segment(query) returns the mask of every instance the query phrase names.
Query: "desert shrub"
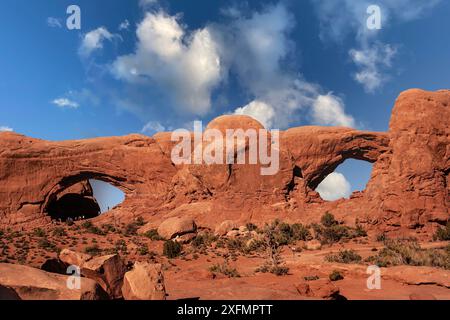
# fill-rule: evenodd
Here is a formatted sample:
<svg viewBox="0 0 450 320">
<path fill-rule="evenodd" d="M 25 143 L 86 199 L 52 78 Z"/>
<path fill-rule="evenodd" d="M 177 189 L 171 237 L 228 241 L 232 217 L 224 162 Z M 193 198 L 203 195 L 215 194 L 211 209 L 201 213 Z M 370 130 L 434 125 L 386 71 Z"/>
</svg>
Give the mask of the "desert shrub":
<svg viewBox="0 0 450 320">
<path fill-rule="evenodd" d="M 308 228 L 302 225 L 297 223 L 298 224 L 294 224 L 291 226 L 292 232 L 292 239 L 296 241 L 303 240 L 301 241 L 306 241 L 311 239 L 311 234 Z"/>
<path fill-rule="evenodd" d="M 255 271 L 260 272 L 270 272 L 277 275 L 284 275 L 288 273 L 289 269 L 283 265 L 283 260 L 281 256 L 281 247 L 283 242 L 280 242 L 280 235 L 283 236 L 288 237 L 288 234 L 292 231 L 289 225 L 276 221 L 269 225 L 265 225 L 263 230 L 264 240 L 264 245 L 266 249 L 267 255 L 267 262 L 262 266 Z"/>
<path fill-rule="evenodd" d="M 33 235 L 37 237 L 44 237 L 46 236 L 46 232 L 42 229 L 41 228 L 37 228 L 33 230 Z"/>
<path fill-rule="evenodd" d="M 289 270 L 289 268 L 285 266 L 275 266 L 271 268 L 270 268 L 269 272 L 278 276 L 283 276 L 288 274 Z"/>
<path fill-rule="evenodd" d="M 128 248 L 126 242 L 123 240 L 118 240 L 115 242 L 115 246 L 114 248 L 116 252 L 121 252 L 126 253 Z"/>
<path fill-rule="evenodd" d="M 246 226 L 246 228 L 250 231 L 256 231 L 258 228 L 255 224 L 251 223 L 247 223 Z"/>
<path fill-rule="evenodd" d="M 142 245 L 138 247 L 138 253 L 142 256 L 148 255 L 149 254 L 149 250 L 147 246 L 146 245 Z"/>
<path fill-rule="evenodd" d="M 212 234 L 213 233 L 206 232 L 205 233 L 199 234 L 192 240 L 191 245 L 195 248 L 207 247 L 211 245 L 213 242 L 217 241 L 217 237 Z"/>
<path fill-rule="evenodd" d="M 386 233 L 381 233 L 377 235 L 376 241 L 379 242 L 383 242 L 387 240 L 387 236 Z"/>
<path fill-rule="evenodd" d="M 62 227 L 56 227 L 53 231 L 53 236 L 59 237 L 63 237 L 67 236 L 67 234 L 64 228 Z"/>
<path fill-rule="evenodd" d="M 345 226 L 337 225 L 332 225 L 331 227 L 327 227 L 323 228 L 320 234 L 322 238 L 321 241 L 323 243 L 327 243 L 329 244 L 339 242 L 341 239 L 350 237 L 349 236 L 349 228 Z"/>
<path fill-rule="evenodd" d="M 325 257 L 326 261 L 330 262 L 345 263 L 343 264 L 357 263 L 361 262 L 362 258 L 362 257 L 353 250 L 341 250 L 339 253 L 335 254 L 330 254 Z"/>
<path fill-rule="evenodd" d="M 81 226 L 89 233 L 97 235 L 105 235 L 105 232 L 103 231 L 92 223 L 91 221 L 85 221 Z"/>
<path fill-rule="evenodd" d="M 446 269 L 450 269 L 450 255 L 446 249 L 422 249 L 417 241 L 409 239 L 393 239 L 385 241 L 385 247 L 376 254 L 378 255 L 369 257 L 367 261 L 375 264 L 381 267 L 385 267 L 402 265 L 421 266 L 426 266 L 437 267 Z"/>
<path fill-rule="evenodd" d="M 128 237 L 137 235 L 137 233 L 139 226 L 134 222 L 126 225 L 124 231 L 123 229 L 123 234 Z"/>
<path fill-rule="evenodd" d="M 112 232 L 116 232 L 116 228 L 111 224 L 104 224 L 100 226 L 102 227 L 101 228 L 105 234 L 112 233 Z"/>
<path fill-rule="evenodd" d="M 175 241 L 169 240 L 165 242 L 163 248 L 163 255 L 169 258 L 170 259 L 178 257 L 181 253 L 182 249 L 182 245 Z"/>
<path fill-rule="evenodd" d="M 229 238 L 228 240 L 227 238 L 226 244 L 227 248 L 232 251 L 244 251 L 245 249 L 245 244 L 243 239 L 239 238 Z"/>
<path fill-rule="evenodd" d="M 359 224 L 357 224 L 355 229 L 352 229 L 351 236 L 352 238 L 365 237 L 367 236 L 367 231 Z"/>
<path fill-rule="evenodd" d="M 317 239 L 323 244 L 329 244 L 336 243 L 342 240 L 368 236 L 367 233 L 362 226 L 358 224 L 355 229 L 344 225 L 339 224 L 339 222 L 335 220 L 334 216 L 328 213 L 326 213 L 321 220 L 321 225 L 317 224 L 313 224 L 312 227 L 315 233 Z"/>
<path fill-rule="evenodd" d="M 153 241 L 157 241 L 164 240 L 164 238 L 159 235 L 157 229 L 152 229 L 143 234 L 145 235 L 144 236 L 152 240 Z"/>
<path fill-rule="evenodd" d="M 319 280 L 319 277 L 316 275 L 312 276 L 305 276 L 304 279 L 306 281 L 314 281 Z"/>
<path fill-rule="evenodd" d="M 344 278 L 344 277 L 339 271 L 335 270 L 329 275 L 329 279 L 332 281 L 336 281 L 343 280 Z"/>
<path fill-rule="evenodd" d="M 240 275 L 236 268 L 231 268 L 226 260 L 224 263 L 220 264 L 216 264 L 210 267 L 209 270 L 209 271 L 213 273 L 217 273 L 222 274 L 230 278 L 240 277 Z"/>
<path fill-rule="evenodd" d="M 450 239 L 450 221 L 448 221 L 445 227 L 440 227 L 436 232 L 434 236 L 435 241 L 436 240 L 445 241 L 449 241 Z"/>
<path fill-rule="evenodd" d="M 39 247 L 48 251 L 56 251 L 57 249 L 55 244 L 46 239 L 41 239 L 38 241 L 38 245 Z"/>
<path fill-rule="evenodd" d="M 135 224 L 135 225 L 140 227 L 141 226 L 145 225 L 145 220 L 140 216 L 136 219 Z"/>
<path fill-rule="evenodd" d="M 326 212 L 321 218 L 321 223 L 323 226 L 328 228 L 338 224 L 338 222 L 332 214 L 328 212 Z"/>
<path fill-rule="evenodd" d="M 1 239 L 4 235 L 4 231 L 0 229 L 0 237 Z"/>
<path fill-rule="evenodd" d="M 89 254 L 94 256 L 97 255 L 101 254 L 102 250 L 100 249 L 98 245 L 94 245 L 86 247 L 84 251 L 85 251 L 85 253 Z"/>
</svg>

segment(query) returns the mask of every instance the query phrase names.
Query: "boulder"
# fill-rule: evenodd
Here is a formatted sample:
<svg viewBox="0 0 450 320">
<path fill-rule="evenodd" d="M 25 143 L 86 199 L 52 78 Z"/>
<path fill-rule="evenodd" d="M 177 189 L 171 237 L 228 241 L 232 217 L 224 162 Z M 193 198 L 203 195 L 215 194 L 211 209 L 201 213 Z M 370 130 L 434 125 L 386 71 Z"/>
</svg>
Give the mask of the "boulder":
<svg viewBox="0 0 450 320">
<path fill-rule="evenodd" d="M 1 301 L 8 300 L 21 300 L 20 297 L 13 289 L 0 285 L 0 299 Z"/>
<path fill-rule="evenodd" d="M 305 248 L 312 251 L 319 250 L 322 248 L 321 242 L 317 240 L 310 240 L 312 241 L 307 241 L 305 244 Z"/>
<path fill-rule="evenodd" d="M 194 233 L 196 231 L 197 227 L 194 220 L 190 218 L 177 217 L 173 217 L 166 220 L 159 226 L 157 230 L 159 235 L 168 240 L 175 238 L 175 237 L 190 233 Z"/>
<path fill-rule="evenodd" d="M 238 228 L 238 227 L 237 223 L 231 220 L 225 220 L 227 221 L 223 221 L 220 225 L 219 224 L 215 230 L 215 234 L 219 236 L 223 236 L 227 234 L 229 232 L 233 230 Z"/>
<path fill-rule="evenodd" d="M 86 262 L 93 258 L 92 257 L 92 256 L 88 254 L 73 251 L 69 249 L 63 249 L 60 253 L 58 257 L 59 259 L 60 260 L 68 265 L 74 265 L 80 267 Z"/>
<path fill-rule="evenodd" d="M 162 272 L 162 264 L 152 264 L 145 262 L 136 262 L 132 270 L 127 272 L 124 277 L 122 292 L 125 300 L 166 300 L 166 294 L 163 274 Z"/>
<path fill-rule="evenodd" d="M 68 289 L 69 276 L 65 276 L 57 274 L 49 273 L 45 271 L 27 266 L 1 263 L 0 266 L 0 286 L 14 290 L 17 295 L 23 300 L 100 300 L 109 298 L 107 294 L 95 281 L 91 279 L 80 277 L 80 289 Z M 8 291 L 10 297 L 12 292 Z"/>
<path fill-rule="evenodd" d="M 86 277 L 94 280 L 113 298 L 117 299 L 122 298 L 122 287 L 124 274 L 127 270 L 126 266 L 118 254 L 110 255 L 92 258 L 81 266 L 81 274 Z"/>
<path fill-rule="evenodd" d="M 51 258 L 47 260 L 41 265 L 40 269 L 48 272 L 60 274 L 65 275 L 67 275 L 67 269 L 69 265 L 59 259 L 55 258 Z"/>
</svg>

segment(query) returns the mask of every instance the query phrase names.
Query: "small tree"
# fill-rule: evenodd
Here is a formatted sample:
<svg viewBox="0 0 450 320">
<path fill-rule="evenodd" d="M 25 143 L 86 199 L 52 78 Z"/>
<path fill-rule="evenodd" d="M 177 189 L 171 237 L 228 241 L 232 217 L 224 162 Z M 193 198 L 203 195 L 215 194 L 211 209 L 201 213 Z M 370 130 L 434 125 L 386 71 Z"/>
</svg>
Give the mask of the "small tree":
<svg viewBox="0 0 450 320">
<path fill-rule="evenodd" d="M 270 225 L 266 225 L 263 230 L 264 238 L 264 243 L 267 251 L 268 259 L 268 264 L 260 268 L 260 270 L 267 271 L 280 276 L 288 273 L 289 269 L 283 265 L 283 260 L 281 256 L 281 246 L 279 237 L 277 235 L 277 229 L 278 223 L 275 222 Z"/>
<path fill-rule="evenodd" d="M 169 240 L 164 243 L 163 252 L 163 254 L 170 259 L 174 258 L 180 255 L 182 248 L 181 244 L 175 241 Z"/>
</svg>

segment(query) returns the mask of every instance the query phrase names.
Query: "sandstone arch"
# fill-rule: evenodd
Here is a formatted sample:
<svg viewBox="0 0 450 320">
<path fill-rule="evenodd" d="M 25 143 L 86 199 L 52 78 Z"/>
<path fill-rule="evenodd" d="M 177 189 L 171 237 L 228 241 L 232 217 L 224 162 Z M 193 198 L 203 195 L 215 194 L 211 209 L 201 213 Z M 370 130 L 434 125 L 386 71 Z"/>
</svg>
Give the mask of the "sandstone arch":
<svg viewBox="0 0 450 320">
<path fill-rule="evenodd" d="M 207 202 L 203 207 L 215 208 L 198 215 L 199 222 L 209 226 L 222 222 L 217 216 L 238 217 L 264 220 L 285 215 L 294 220 L 317 219 L 326 210 L 342 218 L 358 220 L 370 227 L 397 230 L 404 228 L 420 228 L 431 229 L 449 219 L 450 195 L 449 183 L 450 159 L 450 90 L 431 92 L 415 89 L 402 93 L 395 103 L 388 132 L 372 132 L 343 128 L 303 127 L 289 129 L 280 133 L 280 171 L 274 176 L 263 177 L 259 173 L 258 165 L 235 165 L 224 168 L 189 165 L 175 167 L 170 158 L 171 142 L 169 133 L 158 134 L 151 138 L 140 135 L 59 142 L 50 142 L 6 132 L 0 134 L 0 227 L 46 222 L 45 210 L 50 198 L 61 193 L 65 187 L 85 178 L 95 178 L 116 185 L 126 193 L 126 200 L 114 213 L 115 217 L 129 220 L 136 216 L 144 216 L 150 220 L 177 213 L 173 209 L 199 202 Z M 364 160 L 374 164 L 372 175 L 365 191 L 336 203 L 325 203 L 314 196 L 314 189 L 322 179 L 346 159 Z M 214 120 L 209 126 L 223 130 L 227 127 L 236 128 L 242 125 L 259 128 L 260 124 L 245 116 L 227 116 Z M 108 214 L 98 219 L 110 219 Z"/>
</svg>

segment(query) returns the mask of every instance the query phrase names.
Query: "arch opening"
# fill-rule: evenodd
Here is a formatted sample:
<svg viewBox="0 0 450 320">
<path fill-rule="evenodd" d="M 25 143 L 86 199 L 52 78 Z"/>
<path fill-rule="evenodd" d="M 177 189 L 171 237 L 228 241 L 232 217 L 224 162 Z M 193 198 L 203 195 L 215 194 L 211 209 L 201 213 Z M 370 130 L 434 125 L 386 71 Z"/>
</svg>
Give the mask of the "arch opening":
<svg viewBox="0 0 450 320">
<path fill-rule="evenodd" d="M 361 160 L 348 159 L 342 163 L 332 172 L 327 175 L 320 182 L 314 190 L 319 193 L 321 198 L 326 201 L 335 201 L 344 198 L 349 198 L 355 192 L 360 192 L 365 190 L 370 179 L 373 166 L 373 164 L 369 162 Z"/>
<path fill-rule="evenodd" d="M 125 193 L 121 190 L 109 183 L 101 180 L 93 179 L 86 179 L 79 181 L 75 179 L 68 184 L 59 184 L 60 188 L 49 196 L 44 212 L 54 220 L 66 221 L 70 220 L 74 221 L 94 218 L 113 209 L 125 200 Z"/>
</svg>

